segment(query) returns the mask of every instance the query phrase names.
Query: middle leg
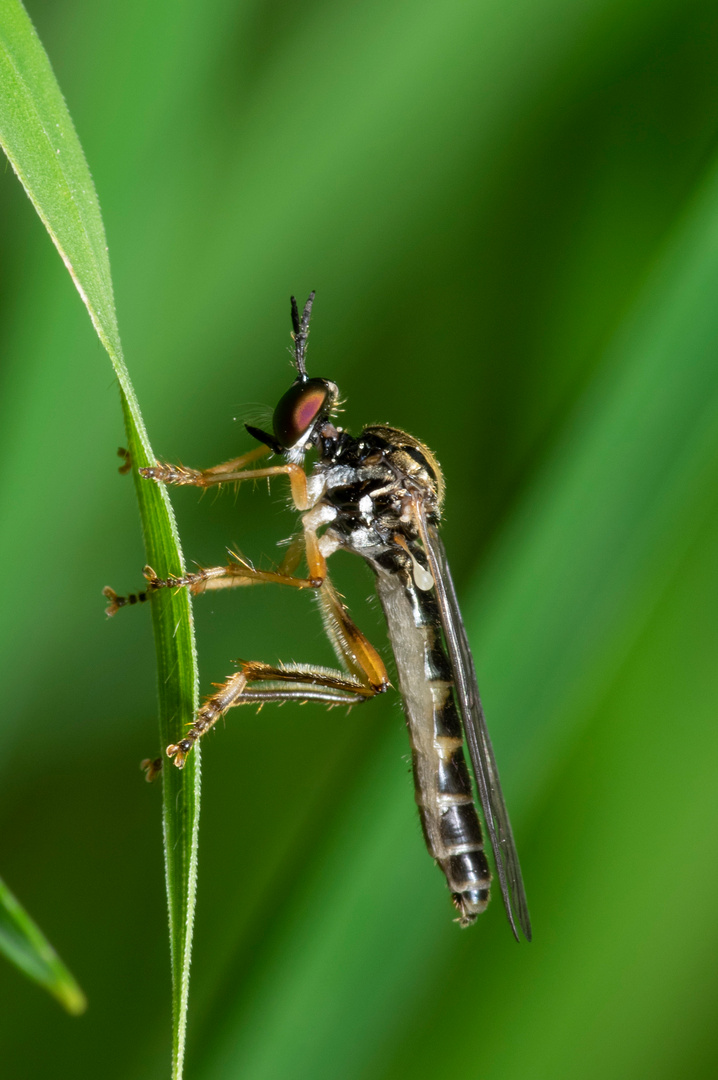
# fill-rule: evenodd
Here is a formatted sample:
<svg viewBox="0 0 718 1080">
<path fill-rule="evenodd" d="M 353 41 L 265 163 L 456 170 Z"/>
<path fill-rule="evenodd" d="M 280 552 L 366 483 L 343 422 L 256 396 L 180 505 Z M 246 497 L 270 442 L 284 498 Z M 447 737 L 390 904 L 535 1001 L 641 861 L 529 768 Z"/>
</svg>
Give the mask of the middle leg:
<svg viewBox="0 0 718 1080">
<path fill-rule="evenodd" d="M 304 537 L 300 534 L 293 538 L 281 563 L 276 571 L 266 571 L 258 570 L 235 553 L 231 552 L 233 561 L 223 566 L 200 568 L 197 572 L 160 579 L 151 567 L 145 566 L 143 573 L 148 584 L 144 590 L 120 596 L 109 585 L 103 589 L 103 594 L 109 602 L 105 613 L 110 617 L 123 607 L 147 602 L 154 593 L 163 589 L 189 588 L 193 596 L 208 591 L 264 583 L 284 584 L 303 589 L 318 589 L 322 584 L 325 576 L 297 577 L 293 574 L 301 560 L 305 544 Z M 323 567 L 318 569 L 321 576 Z"/>
</svg>

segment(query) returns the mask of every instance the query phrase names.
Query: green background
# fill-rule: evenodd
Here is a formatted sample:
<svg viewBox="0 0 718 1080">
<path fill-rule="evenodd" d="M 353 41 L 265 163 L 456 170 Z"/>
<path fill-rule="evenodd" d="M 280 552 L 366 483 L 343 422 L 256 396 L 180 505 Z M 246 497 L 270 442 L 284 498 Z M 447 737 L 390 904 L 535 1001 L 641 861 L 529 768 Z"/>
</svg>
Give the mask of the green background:
<svg viewBox="0 0 718 1080">
<path fill-rule="evenodd" d="M 397 695 L 346 714 L 313 707 L 237 711 L 206 744 L 187 1076 L 260 1080 L 433 1078 L 714 1077 L 716 792 L 718 596 L 718 12 L 712 3 L 502 0 L 457 2 L 95 4 L 29 3 L 84 145 L 104 212 L 126 357 L 154 446 L 167 459 L 208 466 L 250 447 L 241 421 L 256 421 L 290 383 L 288 296 L 317 290 L 308 367 L 340 383 L 350 429 L 378 420 L 405 427 L 435 449 L 447 476 L 446 534 L 522 859 L 536 940 L 516 947 L 497 901 L 471 932 L 456 928 L 443 881 L 422 850 Z M 111 368 L 57 254 L 9 167 L 0 177 L 0 411 L 3 598 L 0 871 L 71 967 L 91 1000 L 86 1015 L 72 1020 L 4 961 L 0 970 L 0 1050 L 9 1077 L 142 1078 L 168 1075 L 170 995 L 158 788 L 143 784 L 138 761 L 158 752 L 150 618 L 138 610 L 104 620 L 101 586 L 139 586 L 143 555 L 131 482 L 116 472 L 123 424 Z M 200 599 L 195 607 L 203 691 L 228 674 L 234 657 L 330 662 L 312 599 L 269 588 Z M 187 558 L 216 564 L 229 544 L 266 566 L 295 526 L 282 485 L 221 495 L 173 494 Z M 339 553 L 333 572 L 361 627 L 387 649 L 367 570 Z"/>
</svg>

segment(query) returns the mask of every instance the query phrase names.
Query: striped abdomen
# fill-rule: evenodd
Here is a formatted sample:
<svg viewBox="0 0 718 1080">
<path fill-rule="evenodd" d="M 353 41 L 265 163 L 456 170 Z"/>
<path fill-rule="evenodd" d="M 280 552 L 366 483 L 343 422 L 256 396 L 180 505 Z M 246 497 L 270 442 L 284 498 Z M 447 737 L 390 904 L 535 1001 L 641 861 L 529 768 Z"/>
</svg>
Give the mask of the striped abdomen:
<svg viewBox="0 0 718 1080">
<path fill-rule="evenodd" d="M 427 848 L 445 874 L 462 927 L 471 925 L 489 902 L 490 869 L 483 848 L 483 838 L 463 751 L 462 729 L 454 698 L 451 666 L 443 644 L 440 619 L 434 588 L 426 591 L 418 589 L 407 567 L 404 553 L 400 551 L 370 560 L 377 576 L 377 589 L 387 621 L 396 664 L 412 750 L 416 797 Z"/>
</svg>

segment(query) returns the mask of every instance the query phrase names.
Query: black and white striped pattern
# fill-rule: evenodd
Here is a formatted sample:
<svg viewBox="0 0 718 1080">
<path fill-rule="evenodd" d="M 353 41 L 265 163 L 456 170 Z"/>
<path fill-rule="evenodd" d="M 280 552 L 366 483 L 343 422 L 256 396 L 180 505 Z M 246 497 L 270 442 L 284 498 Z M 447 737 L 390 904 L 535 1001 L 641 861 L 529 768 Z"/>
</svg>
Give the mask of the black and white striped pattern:
<svg viewBox="0 0 718 1080">
<path fill-rule="evenodd" d="M 420 590 L 415 585 L 408 556 L 398 548 L 370 562 L 377 576 L 377 591 L 386 617 L 398 673 L 401 694 L 411 743 L 416 800 L 428 850 L 445 874 L 462 927 L 470 925 L 488 904 L 491 875 L 484 849 L 482 830 L 474 800 L 469 772 L 464 758 L 462 728 L 455 701 L 451 667 L 442 638 L 440 618 L 434 590 Z"/>
</svg>

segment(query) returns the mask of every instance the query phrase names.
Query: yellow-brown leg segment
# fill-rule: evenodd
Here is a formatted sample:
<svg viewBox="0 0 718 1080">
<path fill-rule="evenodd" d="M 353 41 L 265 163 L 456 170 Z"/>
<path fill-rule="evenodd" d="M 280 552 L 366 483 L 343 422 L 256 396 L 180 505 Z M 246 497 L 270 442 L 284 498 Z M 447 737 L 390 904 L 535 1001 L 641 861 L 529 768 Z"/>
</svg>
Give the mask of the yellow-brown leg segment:
<svg viewBox="0 0 718 1080">
<path fill-rule="evenodd" d="M 173 588 L 189 587 L 193 594 L 197 595 L 207 591 L 264 583 L 282 584 L 302 589 L 318 589 L 325 579 L 297 577 L 283 570 L 284 563 L 277 571 L 265 571 L 257 569 L 232 552 L 234 561 L 224 566 L 204 568 L 180 577 L 158 578 L 150 567 L 145 567 L 144 574 L 148 581 L 148 589 L 153 592 L 165 588 Z"/>
<path fill-rule="evenodd" d="M 270 452 L 268 447 L 260 446 L 236 458 L 205 470 L 198 470 L 179 465 L 157 462 L 155 466 L 140 468 L 139 473 L 146 478 L 169 485 L 183 486 L 187 485 L 205 487 L 225 482 L 227 473 L 233 473 L 246 467 Z"/>
<path fill-rule="evenodd" d="M 304 578 L 294 576 L 294 572 L 299 564 L 305 547 L 305 535 L 299 534 L 293 538 L 277 571 L 265 571 L 257 570 L 235 553 L 231 553 L 234 561 L 224 566 L 203 568 L 193 573 L 160 579 L 151 567 L 145 566 L 143 572 L 147 582 L 146 590 L 120 596 L 110 586 L 103 588 L 103 594 L 109 602 L 105 613 L 111 618 L 120 608 L 146 602 L 154 592 L 167 588 L 172 589 L 188 587 L 194 596 L 207 591 L 264 583 L 284 584 L 299 588 L 318 588 L 322 585 L 326 571 L 326 561 L 321 568 L 324 576 Z"/>
<path fill-rule="evenodd" d="M 109 602 L 105 612 L 108 617 L 114 616 L 121 608 L 147 602 L 154 593 L 163 589 L 189 588 L 193 595 L 199 595 L 207 591 L 266 583 L 287 585 L 302 589 L 317 589 L 323 584 L 323 578 L 300 578 L 277 571 L 260 571 L 241 561 L 237 561 L 223 566 L 203 568 L 196 572 L 176 577 L 172 576 L 165 579 L 158 578 L 151 567 L 145 567 L 144 573 L 148 583 L 145 590 L 125 595 L 118 595 L 109 585 L 103 589 L 103 594 Z"/>
<path fill-rule="evenodd" d="M 306 474 L 300 466 L 291 462 L 280 465 L 256 469 L 247 469 L 243 467 L 269 451 L 267 447 L 260 447 L 241 457 L 207 470 L 196 470 L 174 465 L 158 463 L 155 467 L 143 468 L 139 470 L 144 477 L 166 484 L 198 486 L 204 488 L 225 483 L 238 483 L 248 480 L 285 476 L 289 478 L 293 502 L 297 510 L 304 512 L 310 510 L 316 500 L 316 496 L 310 501 Z M 304 543 L 309 573 L 306 580 L 316 582 L 324 579 L 326 572 L 326 560 L 320 549 L 316 528 L 324 522 L 320 520 L 314 523 L 304 520 Z M 229 582 L 225 582 L 211 587 L 219 588 L 226 587 Z"/>
<path fill-rule="evenodd" d="M 139 472 L 144 477 L 167 485 L 208 487 L 228 483 L 238 483 L 248 480 L 285 476 L 289 477 L 293 500 L 297 509 L 303 511 L 309 508 L 306 474 L 299 464 L 289 463 L 257 469 L 245 469 L 243 466 L 270 452 L 267 447 L 259 447 L 240 458 L 206 470 L 189 469 L 183 466 L 159 463 L 154 467 L 141 468 Z"/>
<path fill-rule="evenodd" d="M 305 537 L 301 534 L 296 534 L 290 541 L 279 567 L 279 572 L 288 576 L 293 575 L 300 563 L 305 550 Z"/>
<path fill-rule="evenodd" d="M 300 588 L 320 588 L 327 576 L 326 558 L 319 552 L 316 534 L 309 528 L 304 533 L 298 534 L 292 539 L 283 558 L 276 571 L 262 571 L 255 568 L 235 552 L 230 551 L 233 562 L 222 568 L 214 568 L 202 572 L 204 583 L 192 584 L 193 593 L 198 594 L 204 591 L 235 587 L 248 584 L 267 583 L 285 584 Z M 301 561 L 303 555 L 306 555 L 309 572 L 309 577 L 297 577 L 295 573 Z"/>
<path fill-rule="evenodd" d="M 259 662 L 241 662 L 240 671 L 228 679 L 202 706 L 186 735 L 179 743 L 168 746 L 166 751 L 178 767 L 182 767 L 195 742 L 232 707 L 244 704 L 293 700 L 304 701 L 315 700 L 331 705 L 344 704 L 351 706 L 385 691 L 389 685 L 386 670 L 376 650 L 354 624 L 327 578 L 318 593 L 326 628 L 338 657 L 350 674 L 329 669 L 289 665 L 275 667 Z"/>
<path fill-rule="evenodd" d="M 378 652 L 355 624 L 329 579 L 326 578 L 322 587 L 317 594 L 325 630 L 339 660 L 354 677 L 377 689 L 384 690 L 390 685 L 385 666 Z"/>
<path fill-rule="evenodd" d="M 195 742 L 211 728 L 232 707 L 241 705 L 294 700 L 302 703 L 313 700 L 330 705 L 346 705 L 350 707 L 385 690 L 388 683 L 378 686 L 364 684 L 340 671 L 298 666 L 274 667 L 257 661 L 241 662 L 241 670 L 227 679 L 204 703 L 184 738 L 177 744 L 170 744 L 165 751 L 177 767 L 182 768 Z"/>
</svg>

